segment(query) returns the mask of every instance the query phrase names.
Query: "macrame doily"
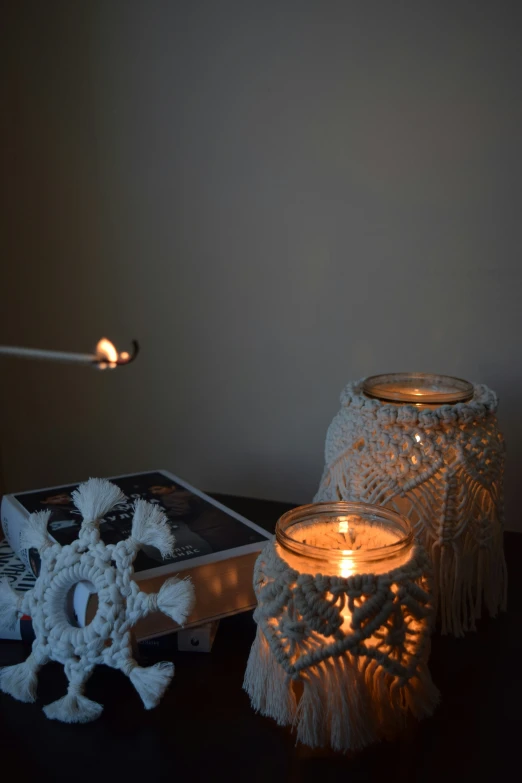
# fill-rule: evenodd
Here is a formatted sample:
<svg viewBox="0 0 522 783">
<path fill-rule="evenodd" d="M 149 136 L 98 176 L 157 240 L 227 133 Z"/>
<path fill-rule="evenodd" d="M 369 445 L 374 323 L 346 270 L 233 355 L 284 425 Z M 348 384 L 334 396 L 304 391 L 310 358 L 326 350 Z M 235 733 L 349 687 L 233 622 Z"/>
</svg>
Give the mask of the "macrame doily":
<svg viewBox="0 0 522 783">
<path fill-rule="evenodd" d="M 398 568 L 378 575 L 368 574 L 341 577 L 300 573 L 288 565 L 274 540 L 266 545 L 255 566 L 254 582 L 258 603 L 254 616 L 258 626 L 246 670 L 244 685 L 254 708 L 282 725 L 295 725 L 298 740 L 309 746 L 330 746 L 340 751 L 360 748 L 393 731 L 409 710 L 417 719 L 431 714 L 438 702 L 439 695 L 427 668 L 433 614 L 430 596 L 429 562 L 422 548 L 415 544 L 408 562 Z"/>
<path fill-rule="evenodd" d="M 503 475 L 505 447 L 496 419 L 497 397 L 487 386 L 475 385 L 473 398 L 469 402 L 424 409 L 409 405 L 387 403 L 364 396 L 361 380 L 347 385 L 341 396 L 342 407 L 328 428 L 325 450 L 325 470 L 314 502 L 340 500 L 361 501 L 388 507 L 409 518 L 416 536 L 431 557 L 434 568 L 434 588 L 443 631 L 458 635 L 475 628 L 475 619 L 480 617 L 483 599 L 491 616 L 506 606 L 507 579 L 503 548 Z"/>
<path fill-rule="evenodd" d="M 19 614 L 31 615 L 35 636 L 31 653 L 25 662 L 0 669 L 0 689 L 21 701 L 32 702 L 36 697 L 38 670 L 49 661 L 57 661 L 63 664 L 69 683 L 67 695 L 43 709 L 47 717 L 67 722 L 89 722 L 101 714 L 103 706 L 83 696 L 84 686 L 96 665 L 104 664 L 122 671 L 128 676 L 138 692 L 146 709 L 156 706 L 173 677 L 175 667 L 169 662 L 161 662 L 147 668 L 140 667 L 133 658 L 131 648 L 131 629 L 141 617 L 160 610 L 182 625 L 194 604 L 193 586 L 189 580 L 168 579 L 157 594 L 142 593 L 133 578 L 133 561 L 142 546 L 155 546 L 165 558 L 172 552 L 175 543 L 166 519 L 159 508 L 142 500 L 136 500 L 130 537 L 113 545 L 106 545 L 100 540 L 99 520 L 124 498 L 120 489 L 104 480 L 91 479 L 73 492 L 73 500 L 83 519 L 78 539 L 63 547 L 54 541 L 46 531 L 50 512 L 37 512 L 28 519 L 24 546 L 38 548 L 41 558 L 41 571 L 34 588 L 23 594 L 16 593 L 6 581 L 0 584 L 0 622 L 14 622 Z M 84 580 L 91 582 L 97 591 L 98 609 L 92 622 L 84 628 L 73 627 L 67 614 L 67 597 L 76 584 Z"/>
</svg>

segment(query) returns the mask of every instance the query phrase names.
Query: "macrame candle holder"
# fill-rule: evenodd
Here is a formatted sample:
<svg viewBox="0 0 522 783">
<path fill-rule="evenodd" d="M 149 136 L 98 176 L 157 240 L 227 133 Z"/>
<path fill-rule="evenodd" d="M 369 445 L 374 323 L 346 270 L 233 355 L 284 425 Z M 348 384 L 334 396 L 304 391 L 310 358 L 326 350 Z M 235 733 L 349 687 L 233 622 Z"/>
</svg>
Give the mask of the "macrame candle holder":
<svg viewBox="0 0 522 783">
<path fill-rule="evenodd" d="M 483 601 L 492 617 L 506 605 L 506 570 L 503 549 L 503 489 L 504 443 L 496 421 L 497 397 L 488 387 L 445 376 L 401 373 L 373 377 L 347 385 L 341 396 L 342 407 L 328 429 L 325 450 L 326 465 L 315 501 L 352 500 L 378 504 L 395 510 L 410 519 L 417 539 L 426 549 L 434 565 L 434 589 L 443 633 L 449 632 L 458 636 L 475 628 L 475 620 L 480 617 Z"/>
<path fill-rule="evenodd" d="M 429 562 L 423 548 L 414 542 L 411 526 L 406 519 L 391 511 L 366 504 L 338 502 L 307 505 L 286 513 L 277 524 L 275 538 L 267 544 L 255 564 L 254 584 L 258 602 L 254 615 L 258 628 L 247 666 L 244 685 L 254 708 L 282 725 L 295 726 L 299 742 L 314 747 L 330 747 L 343 751 L 361 748 L 384 736 L 392 735 L 402 726 L 409 711 L 418 719 L 431 714 L 439 699 L 426 664 L 433 616 L 430 594 Z"/>
</svg>

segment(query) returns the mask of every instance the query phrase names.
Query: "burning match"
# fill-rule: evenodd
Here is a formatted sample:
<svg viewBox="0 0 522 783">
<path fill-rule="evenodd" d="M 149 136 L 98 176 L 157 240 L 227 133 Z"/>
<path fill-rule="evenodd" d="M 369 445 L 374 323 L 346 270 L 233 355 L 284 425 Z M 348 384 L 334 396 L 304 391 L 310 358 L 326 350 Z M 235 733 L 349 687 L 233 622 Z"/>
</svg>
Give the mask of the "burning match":
<svg viewBox="0 0 522 783">
<path fill-rule="evenodd" d="M 136 340 L 132 340 L 132 354 L 126 351 L 118 352 L 113 343 L 106 338 L 102 338 L 97 344 L 93 354 L 87 354 L 7 346 L 0 346 L 0 355 L 9 355 L 24 358 L 73 363 L 87 364 L 100 369 L 111 369 L 123 365 L 130 364 L 136 357 L 139 351 L 139 345 Z"/>
</svg>

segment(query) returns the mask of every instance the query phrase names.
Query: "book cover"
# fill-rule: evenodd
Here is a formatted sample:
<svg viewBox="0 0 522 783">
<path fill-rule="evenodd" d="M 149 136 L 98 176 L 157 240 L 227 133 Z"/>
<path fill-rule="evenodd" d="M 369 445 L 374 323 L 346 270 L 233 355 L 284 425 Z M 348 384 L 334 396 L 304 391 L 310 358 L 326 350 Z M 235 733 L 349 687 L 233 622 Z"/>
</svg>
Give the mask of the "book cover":
<svg viewBox="0 0 522 783">
<path fill-rule="evenodd" d="M 125 500 L 117 505 L 100 523 L 100 536 L 106 544 L 116 543 L 130 534 L 131 530 L 133 502 L 138 498 L 142 498 L 161 507 L 166 515 L 176 540 L 176 545 L 172 558 L 164 560 L 156 549 L 149 547 L 138 554 L 134 566 L 137 580 L 172 573 L 183 568 L 184 561 L 191 560 L 191 567 L 258 551 L 270 536 L 266 531 L 232 511 L 167 471 L 159 470 L 110 478 L 125 494 Z M 12 543 L 15 550 L 18 531 L 29 514 L 41 510 L 50 510 L 49 531 L 55 540 L 62 545 L 72 542 L 78 535 L 81 518 L 72 501 L 72 493 L 79 484 L 6 495 L 2 502 L 2 522 L 6 536 Z M 18 553 L 36 574 L 39 570 L 38 553 L 34 550 Z"/>
<path fill-rule="evenodd" d="M 0 541 L 0 580 L 7 580 L 10 584 L 12 588 L 20 592 L 25 592 L 34 586 L 36 579 L 34 575 L 25 568 L 24 564 L 20 561 L 6 541 Z M 31 619 L 25 615 L 18 619 L 14 627 L 9 627 L 0 625 L 0 640 L 26 640 L 31 641 L 34 636 L 32 629 Z"/>
<path fill-rule="evenodd" d="M 13 589 L 19 592 L 25 592 L 34 586 L 36 578 L 32 573 L 28 571 L 13 551 L 6 540 L 0 541 L 0 579 L 7 580 Z"/>
</svg>

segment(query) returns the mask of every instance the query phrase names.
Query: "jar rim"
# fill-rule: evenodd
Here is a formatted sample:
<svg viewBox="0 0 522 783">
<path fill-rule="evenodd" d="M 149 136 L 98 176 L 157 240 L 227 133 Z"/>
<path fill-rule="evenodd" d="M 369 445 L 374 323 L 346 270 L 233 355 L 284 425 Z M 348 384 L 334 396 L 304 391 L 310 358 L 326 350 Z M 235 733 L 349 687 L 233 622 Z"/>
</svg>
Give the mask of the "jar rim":
<svg viewBox="0 0 522 783">
<path fill-rule="evenodd" d="M 337 558 L 341 560 L 346 559 L 348 552 L 350 560 L 354 565 L 369 564 L 402 555 L 413 545 L 414 537 L 412 525 L 406 517 L 388 508 L 362 502 L 348 501 L 326 501 L 299 506 L 282 515 L 276 524 L 275 534 L 277 543 L 283 548 L 297 555 L 312 559 L 331 562 Z M 384 522 L 387 526 L 394 527 L 398 534 L 397 540 L 390 544 L 361 550 L 343 550 L 316 546 L 299 541 L 290 535 L 289 530 L 292 526 L 308 519 L 321 521 L 321 517 L 333 515 L 342 516 L 355 515 L 374 521 Z"/>
<path fill-rule="evenodd" d="M 473 384 L 463 379 L 452 376 L 429 373 L 399 372 L 370 376 L 363 381 L 362 388 L 363 392 L 366 396 L 387 402 L 406 403 L 413 403 L 418 405 L 449 404 L 468 401 L 473 397 L 474 391 Z M 411 386 L 411 392 L 407 388 Z"/>
</svg>

